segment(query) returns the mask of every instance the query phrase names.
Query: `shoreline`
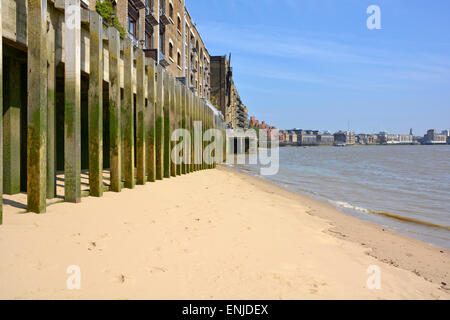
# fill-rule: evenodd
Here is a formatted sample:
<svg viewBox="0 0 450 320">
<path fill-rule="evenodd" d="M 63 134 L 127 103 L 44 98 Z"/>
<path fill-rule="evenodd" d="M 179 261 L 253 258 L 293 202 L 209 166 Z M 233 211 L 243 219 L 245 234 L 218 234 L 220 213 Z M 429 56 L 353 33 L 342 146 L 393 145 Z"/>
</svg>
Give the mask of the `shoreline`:
<svg viewBox="0 0 450 320">
<path fill-rule="evenodd" d="M 0 299 L 173 299 L 177 300 L 292 299 L 450 299 L 450 291 L 439 282 L 447 282 L 450 253 L 389 231 L 382 231 L 380 227 L 339 212 L 335 207 L 290 191 L 224 166 L 140 186 L 132 190 L 125 189 L 120 193 L 106 192 L 102 198 L 86 197 L 79 204 L 59 203 L 49 206 L 46 214 L 38 215 L 21 211 L 8 205 L 0 231 Z M 68 266 L 80 266 L 81 274 L 81 290 L 67 290 Z M 382 287 L 378 291 L 367 288 L 368 270 L 373 265 L 380 267 Z"/>
<path fill-rule="evenodd" d="M 308 214 L 326 219 L 330 224 L 330 228 L 327 233 L 339 238 L 357 243 L 372 250 L 368 254 L 382 262 L 410 271 L 420 276 L 426 280 L 440 285 L 446 290 L 450 291 L 450 259 L 450 250 L 413 238 L 391 230 L 387 230 L 381 225 L 346 214 L 333 205 L 306 195 L 294 192 L 268 181 L 260 179 L 254 176 L 230 167 L 221 165 L 218 169 L 225 170 L 229 170 L 255 182 L 255 186 L 259 187 L 266 191 L 282 193 L 289 198 L 299 200 L 308 205 L 311 209 Z M 402 254 L 408 249 L 412 251 L 418 250 L 428 258 L 421 256 Z M 383 237 L 370 237 L 374 233 L 383 233 Z M 446 260 L 442 264 L 442 255 L 446 255 Z M 429 264 L 432 262 L 436 263 L 434 266 Z"/>
</svg>

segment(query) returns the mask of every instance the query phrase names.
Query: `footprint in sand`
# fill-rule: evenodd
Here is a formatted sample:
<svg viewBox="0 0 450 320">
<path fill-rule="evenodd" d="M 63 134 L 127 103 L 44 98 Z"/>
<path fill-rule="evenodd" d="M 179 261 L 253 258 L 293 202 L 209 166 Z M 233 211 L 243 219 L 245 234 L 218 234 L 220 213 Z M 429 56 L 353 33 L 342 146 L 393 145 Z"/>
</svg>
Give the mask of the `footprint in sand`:
<svg viewBox="0 0 450 320">
<path fill-rule="evenodd" d="M 93 241 L 89 241 L 88 246 L 88 250 L 90 251 L 97 250 L 102 251 L 102 249 L 99 249 L 98 246 L 97 242 Z"/>
<path fill-rule="evenodd" d="M 125 283 L 125 282 L 127 278 L 124 274 L 121 274 L 117 276 L 116 279 L 118 282 L 122 284 Z"/>
</svg>

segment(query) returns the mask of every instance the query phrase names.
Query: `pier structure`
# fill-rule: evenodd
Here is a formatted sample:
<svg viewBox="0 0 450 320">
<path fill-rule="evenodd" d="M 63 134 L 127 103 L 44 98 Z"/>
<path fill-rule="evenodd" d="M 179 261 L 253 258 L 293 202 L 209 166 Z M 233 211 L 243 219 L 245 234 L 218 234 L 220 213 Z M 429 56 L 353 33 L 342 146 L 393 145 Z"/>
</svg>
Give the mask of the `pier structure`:
<svg viewBox="0 0 450 320">
<path fill-rule="evenodd" d="M 79 203 L 84 196 L 102 197 L 105 191 L 119 192 L 124 188 L 132 189 L 136 186 L 201 170 L 214 168 L 215 164 L 208 164 L 203 156 L 207 143 L 202 137 L 209 129 L 217 128 L 225 135 L 225 125 L 222 116 L 192 90 L 146 53 L 142 46 L 123 35 L 116 28 L 107 25 L 96 11 L 81 5 L 80 0 L 32 0 L 24 1 L 2 0 L 0 4 L 0 55 L 0 105 L 3 111 L 0 116 L 0 201 L 4 194 L 12 195 L 24 192 L 27 196 L 27 211 L 44 214 L 49 200 L 59 197 L 68 202 Z M 184 129 L 193 137 L 184 141 L 183 162 L 177 165 L 171 159 L 171 152 L 176 142 L 171 139 L 175 129 Z M 194 132 L 199 123 L 201 132 L 200 148 L 195 148 Z M 82 174 L 87 174 L 89 187 L 83 189 Z M 2 205 L 0 205 L 0 224 L 2 221 Z M 57 194 L 62 187 L 63 194 Z"/>
</svg>

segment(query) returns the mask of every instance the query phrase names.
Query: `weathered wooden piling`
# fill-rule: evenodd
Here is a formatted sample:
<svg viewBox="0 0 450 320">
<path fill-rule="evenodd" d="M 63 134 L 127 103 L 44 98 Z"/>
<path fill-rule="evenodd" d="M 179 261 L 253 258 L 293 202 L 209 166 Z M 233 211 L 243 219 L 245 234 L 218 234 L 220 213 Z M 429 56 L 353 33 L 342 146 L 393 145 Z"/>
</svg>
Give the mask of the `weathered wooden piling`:
<svg viewBox="0 0 450 320">
<path fill-rule="evenodd" d="M 64 181 L 65 201 L 76 203 L 81 201 L 81 110 L 81 17 L 80 0 L 65 0 L 65 48 L 64 52 L 65 56 L 65 70 L 64 85 L 65 103 L 64 126 L 65 130 L 64 149 Z"/>
<path fill-rule="evenodd" d="M 195 170 L 195 150 L 194 143 L 195 139 L 194 132 L 194 123 L 195 119 L 194 102 L 193 95 L 191 90 L 188 90 L 189 98 L 190 119 L 190 123 L 191 143 L 191 155 L 190 168 L 190 172 L 194 172 Z"/>
<path fill-rule="evenodd" d="M 171 126 L 170 111 L 171 101 L 173 98 L 171 95 L 171 77 L 167 71 L 164 74 L 163 88 L 164 86 L 164 178 L 171 178 Z"/>
<path fill-rule="evenodd" d="M 164 176 L 164 103 L 165 91 L 164 89 L 165 77 L 163 69 L 159 64 L 156 68 L 156 94 L 155 117 L 155 146 L 156 168 L 156 174 L 155 176 L 157 180 L 162 180 Z"/>
<path fill-rule="evenodd" d="M 200 171 L 201 170 L 202 158 L 202 131 L 201 112 L 200 99 L 198 96 L 194 96 L 195 104 L 195 108 L 197 128 L 198 128 L 196 132 L 196 161 L 195 159 L 196 167 L 196 171 Z"/>
<path fill-rule="evenodd" d="M 0 173 L 4 172 L 3 171 L 3 115 L 3 58 L 0 61 L 0 119 Z M 0 178 L 0 226 L 3 222 L 3 173 Z M 3 32 L 2 25 L 2 1 L 0 1 L 0 57 L 3 57 L 2 41 L 2 36 Z"/>
<path fill-rule="evenodd" d="M 52 19 L 50 19 L 48 27 L 47 38 L 48 58 L 47 93 L 47 190 L 46 199 L 52 199 L 56 197 L 56 112 L 55 108 L 56 94 L 56 78 L 55 49 L 56 35 L 54 23 Z"/>
<path fill-rule="evenodd" d="M 109 65 L 109 120 L 110 142 L 110 190 L 116 192 L 121 192 L 121 160 L 122 156 L 121 135 L 121 105 L 120 82 L 120 35 L 118 30 L 112 27 L 108 27 Z"/>
<path fill-rule="evenodd" d="M 146 113 L 148 118 L 147 125 L 147 181 L 151 182 L 155 182 L 156 178 L 156 120 L 156 94 L 155 71 L 155 61 L 149 57 L 147 60 L 147 109 Z"/>
<path fill-rule="evenodd" d="M 185 92 L 185 100 L 186 120 L 186 128 L 190 135 L 190 137 L 189 141 L 187 141 L 188 145 L 186 145 L 186 147 L 187 153 L 185 157 L 186 165 L 186 172 L 189 173 L 191 172 L 191 155 L 192 139 L 193 137 L 191 131 L 191 118 L 190 101 L 189 90 L 188 88 L 184 86 L 183 89 Z"/>
<path fill-rule="evenodd" d="M 3 115 L 3 173 L 3 192 L 10 195 L 20 193 L 20 152 L 20 137 L 21 97 L 22 92 L 21 87 L 21 63 L 13 57 L 10 57 L 6 60 L 9 65 L 7 71 L 9 74 L 8 83 L 5 83 L 9 93 L 9 104 L 4 104 Z"/>
<path fill-rule="evenodd" d="M 171 128 L 170 137 L 170 173 L 172 177 L 176 177 L 177 173 L 177 167 L 174 161 L 172 161 L 172 151 L 174 147 L 176 144 L 176 142 L 172 141 L 172 133 L 176 130 L 177 116 L 176 112 L 177 106 L 176 81 L 175 77 L 170 76 L 170 81 L 170 112 L 170 124 Z"/>
<path fill-rule="evenodd" d="M 27 206 L 29 211 L 37 213 L 42 213 L 46 211 L 46 203 L 47 153 L 46 149 L 47 119 L 47 43 L 46 39 L 47 33 L 47 0 L 28 0 L 27 28 L 28 50 L 28 84 L 29 92 L 28 94 L 27 135 Z"/>
<path fill-rule="evenodd" d="M 145 59 L 143 49 L 137 49 L 136 70 L 136 140 L 136 183 L 143 186 L 146 182 L 146 136 L 145 113 L 145 90 L 144 86 L 145 74 Z"/>
<path fill-rule="evenodd" d="M 186 97 L 186 88 L 184 85 L 180 86 L 181 96 L 180 102 L 181 104 L 181 128 L 185 130 L 188 130 L 187 123 L 187 118 Z M 183 160 L 181 166 L 181 172 L 182 174 L 186 174 L 188 173 L 187 166 L 187 158 L 189 153 L 188 151 L 188 147 L 190 144 L 188 146 L 188 141 L 187 140 L 183 138 Z"/>
<path fill-rule="evenodd" d="M 96 197 L 101 197 L 103 194 L 103 38 L 103 20 L 97 12 L 90 12 L 90 64 L 88 108 L 89 134 L 89 175 L 90 195 Z"/>
<path fill-rule="evenodd" d="M 129 38 L 125 38 L 123 42 L 124 44 L 123 62 L 124 66 L 124 96 L 121 110 L 122 122 L 123 143 L 124 177 L 125 182 L 124 184 L 125 188 L 133 189 L 135 185 L 135 176 L 134 153 L 134 111 L 133 113 L 134 105 L 133 82 L 133 53 L 134 55 L 133 44 Z"/>
<path fill-rule="evenodd" d="M 175 90 L 176 96 L 175 113 L 176 117 L 175 126 L 175 130 L 178 129 L 182 129 L 182 109 L 181 84 L 179 81 L 175 81 Z M 176 175 L 179 175 L 178 176 L 182 174 L 182 167 L 183 163 L 182 162 L 176 165 Z M 175 144 L 179 144 L 179 141 L 176 141 Z"/>
</svg>

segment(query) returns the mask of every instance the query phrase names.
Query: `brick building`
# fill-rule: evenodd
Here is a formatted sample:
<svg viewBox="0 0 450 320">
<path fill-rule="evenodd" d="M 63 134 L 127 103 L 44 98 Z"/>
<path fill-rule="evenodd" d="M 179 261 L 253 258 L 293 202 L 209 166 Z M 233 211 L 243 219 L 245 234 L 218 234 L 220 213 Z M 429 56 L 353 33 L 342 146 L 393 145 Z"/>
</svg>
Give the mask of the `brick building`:
<svg viewBox="0 0 450 320">
<path fill-rule="evenodd" d="M 113 8 L 121 25 L 125 28 L 127 35 L 133 42 L 135 46 L 142 46 L 145 50 L 147 57 L 151 57 L 168 70 L 171 74 L 187 84 L 199 97 L 210 99 L 210 59 L 208 51 L 186 7 L 184 0 L 112 0 Z M 94 1 L 90 0 L 90 8 Z"/>
<path fill-rule="evenodd" d="M 244 105 L 233 80 L 233 72 L 230 63 L 230 59 L 225 56 L 211 56 L 211 102 L 221 111 L 224 116 L 226 124 L 230 128 L 247 128 L 249 124 L 248 121 L 248 111 L 246 106 Z"/>
</svg>

